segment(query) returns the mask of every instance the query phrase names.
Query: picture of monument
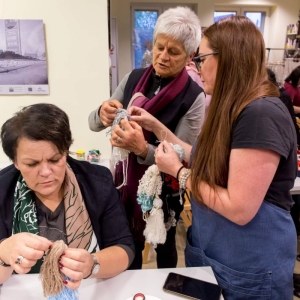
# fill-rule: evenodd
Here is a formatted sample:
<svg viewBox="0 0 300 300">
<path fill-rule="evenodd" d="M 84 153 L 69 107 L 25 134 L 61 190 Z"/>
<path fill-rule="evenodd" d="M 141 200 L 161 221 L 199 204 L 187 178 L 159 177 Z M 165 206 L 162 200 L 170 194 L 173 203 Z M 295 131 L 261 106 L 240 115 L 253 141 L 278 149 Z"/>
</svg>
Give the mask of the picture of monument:
<svg viewBox="0 0 300 300">
<path fill-rule="evenodd" d="M 49 94 L 48 77 L 43 21 L 41 20 L 0 19 L 0 94 Z"/>
</svg>

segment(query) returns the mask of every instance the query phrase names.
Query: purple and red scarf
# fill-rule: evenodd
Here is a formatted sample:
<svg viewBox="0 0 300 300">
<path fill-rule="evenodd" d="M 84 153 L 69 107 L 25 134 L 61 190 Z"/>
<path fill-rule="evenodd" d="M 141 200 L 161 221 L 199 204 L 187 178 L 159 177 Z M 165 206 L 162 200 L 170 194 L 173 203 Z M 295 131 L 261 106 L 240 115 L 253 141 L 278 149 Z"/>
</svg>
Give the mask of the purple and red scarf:
<svg viewBox="0 0 300 300">
<path fill-rule="evenodd" d="M 189 76 L 185 68 L 166 86 L 162 89 L 151 99 L 144 96 L 149 86 L 150 79 L 154 70 L 152 65 L 147 68 L 134 90 L 132 96 L 135 97 L 131 105 L 143 108 L 144 109 L 154 116 L 172 102 L 186 86 Z M 144 241 L 143 231 L 145 227 L 145 223 L 143 219 L 143 215 L 140 206 L 137 202 L 137 190 L 139 182 L 148 167 L 147 165 L 142 165 L 138 163 L 136 155 L 134 153 L 130 153 L 127 163 L 128 165 L 128 170 L 127 185 L 122 187 L 120 190 L 125 207 L 131 230 L 134 236 L 135 240 Z M 115 176 L 116 186 L 119 186 L 123 181 L 123 171 L 120 163 L 116 169 L 116 178 Z M 145 139 L 150 143 L 151 132 L 143 130 Z M 136 93 L 141 93 L 141 95 L 136 95 Z"/>
</svg>

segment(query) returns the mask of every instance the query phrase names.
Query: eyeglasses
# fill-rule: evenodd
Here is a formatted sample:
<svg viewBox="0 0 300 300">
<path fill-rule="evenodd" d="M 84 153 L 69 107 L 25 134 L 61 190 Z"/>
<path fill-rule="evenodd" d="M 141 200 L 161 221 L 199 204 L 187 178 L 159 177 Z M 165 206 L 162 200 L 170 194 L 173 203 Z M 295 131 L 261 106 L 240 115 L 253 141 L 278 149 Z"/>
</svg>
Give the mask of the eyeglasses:
<svg viewBox="0 0 300 300">
<path fill-rule="evenodd" d="M 218 54 L 218 52 L 213 52 L 209 53 L 197 56 L 192 59 L 192 60 L 195 64 L 198 71 L 199 71 L 201 67 L 200 65 L 202 62 L 202 58 L 207 56 L 214 55 Z"/>
</svg>

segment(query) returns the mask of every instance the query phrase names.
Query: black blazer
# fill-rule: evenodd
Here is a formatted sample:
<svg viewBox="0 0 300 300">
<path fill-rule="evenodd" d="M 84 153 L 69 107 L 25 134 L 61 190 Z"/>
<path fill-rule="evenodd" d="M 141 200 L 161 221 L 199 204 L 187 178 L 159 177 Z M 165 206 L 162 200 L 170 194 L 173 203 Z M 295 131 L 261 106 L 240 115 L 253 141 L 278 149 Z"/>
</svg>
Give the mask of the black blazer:
<svg viewBox="0 0 300 300">
<path fill-rule="evenodd" d="M 123 205 L 121 201 L 120 196 L 114 185 L 111 173 L 107 168 L 87 162 L 75 160 L 68 155 L 67 161 L 75 174 L 77 180 L 90 217 L 91 221 L 100 249 L 115 245 L 126 246 L 130 248 L 134 253 L 135 251 L 133 239 L 129 229 L 128 223 Z M 20 173 L 12 164 L 0 171 L 0 240 L 8 237 L 12 235 L 13 215 L 14 197 L 13 197 L 17 179 Z"/>
</svg>

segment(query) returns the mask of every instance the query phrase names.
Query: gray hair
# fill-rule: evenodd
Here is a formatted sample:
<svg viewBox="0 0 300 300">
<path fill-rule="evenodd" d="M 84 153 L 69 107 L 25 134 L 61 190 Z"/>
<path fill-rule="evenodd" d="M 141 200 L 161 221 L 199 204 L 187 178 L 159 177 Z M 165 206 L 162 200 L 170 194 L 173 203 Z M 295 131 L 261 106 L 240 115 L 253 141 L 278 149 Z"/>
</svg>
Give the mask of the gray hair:
<svg viewBox="0 0 300 300">
<path fill-rule="evenodd" d="M 201 28 L 200 21 L 198 17 L 190 8 L 186 7 L 179 6 L 175 8 L 170 8 L 160 15 L 155 26 L 154 30 L 153 41 L 156 42 L 157 35 L 162 34 L 169 36 L 176 40 L 181 42 L 188 56 L 194 53 L 199 46 L 201 38 Z"/>
</svg>

